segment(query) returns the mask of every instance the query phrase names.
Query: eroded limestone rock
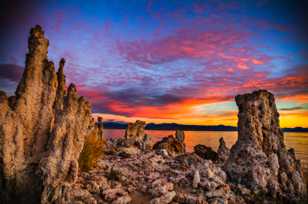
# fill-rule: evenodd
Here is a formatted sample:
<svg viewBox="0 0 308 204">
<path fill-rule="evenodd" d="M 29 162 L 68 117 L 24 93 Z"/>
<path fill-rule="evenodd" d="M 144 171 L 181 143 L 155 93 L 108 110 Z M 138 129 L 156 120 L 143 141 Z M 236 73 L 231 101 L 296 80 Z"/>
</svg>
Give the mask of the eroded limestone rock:
<svg viewBox="0 0 308 204">
<path fill-rule="evenodd" d="M 88 134 L 91 123 L 91 109 L 89 104 L 83 97 L 79 97 L 75 87 L 72 83 L 66 91 L 65 84 L 65 78 L 63 70 L 64 64 L 64 60 L 60 60 L 59 71 L 56 73 L 54 64 L 47 57 L 48 42 L 41 27 L 37 26 L 31 29 L 30 36 L 28 42 L 28 53 L 26 57 L 26 64 L 23 76 L 17 88 L 15 96 L 9 98 L 1 91 L 0 98 L 0 203 L 47 203 L 56 202 L 60 199 L 68 184 L 74 182 L 76 178 L 78 170 L 78 158 L 84 143 L 84 137 Z"/>
<path fill-rule="evenodd" d="M 300 163 L 296 158 L 293 150 L 287 150 L 284 143 L 283 134 L 279 126 L 279 115 L 276 108 L 274 97 L 269 91 L 261 90 L 252 93 L 236 96 L 236 102 L 239 108 L 238 121 L 238 125 L 239 131 L 237 143 L 231 148 L 230 156 L 225 167 L 231 182 L 240 183 L 253 190 L 257 195 L 264 194 L 274 198 L 279 198 L 289 201 L 299 200 L 306 195 L 306 189 Z"/>
<path fill-rule="evenodd" d="M 134 123 L 128 123 L 128 126 L 125 133 L 125 138 L 128 140 L 133 140 L 135 142 L 141 142 L 143 139 L 145 135 L 145 131 L 144 130 L 146 123 L 143 121 L 138 120 Z"/>
<path fill-rule="evenodd" d="M 228 159 L 230 152 L 230 151 L 227 147 L 223 138 L 222 136 L 219 140 L 219 146 L 217 152 L 219 161 L 222 163 L 223 163 Z"/>
<path fill-rule="evenodd" d="M 128 123 L 125 133 L 124 137 L 120 138 L 116 140 L 116 146 L 123 147 L 123 146 L 128 147 L 134 146 L 142 150 L 145 150 L 147 147 L 150 137 L 149 136 L 145 134 L 145 129 L 146 123 L 143 121 L 138 120 L 134 123 Z"/>
<path fill-rule="evenodd" d="M 195 146 L 194 147 L 194 152 L 199 156 L 204 159 L 215 161 L 219 160 L 218 159 L 218 154 L 210 147 L 204 146 L 206 145 L 199 144 Z"/>
<path fill-rule="evenodd" d="M 185 138 L 185 134 L 183 130 L 176 130 L 175 137 L 179 142 L 184 143 Z"/>
<path fill-rule="evenodd" d="M 200 175 L 199 170 L 195 170 L 194 172 L 193 181 L 193 188 L 197 188 L 200 182 Z"/>
<path fill-rule="evenodd" d="M 154 144 L 153 149 L 156 150 L 166 150 L 168 153 L 168 155 L 174 156 L 182 154 L 186 153 L 185 152 L 185 144 L 179 141 L 174 137 L 171 135 L 167 137 L 165 137 L 161 140 Z"/>
</svg>

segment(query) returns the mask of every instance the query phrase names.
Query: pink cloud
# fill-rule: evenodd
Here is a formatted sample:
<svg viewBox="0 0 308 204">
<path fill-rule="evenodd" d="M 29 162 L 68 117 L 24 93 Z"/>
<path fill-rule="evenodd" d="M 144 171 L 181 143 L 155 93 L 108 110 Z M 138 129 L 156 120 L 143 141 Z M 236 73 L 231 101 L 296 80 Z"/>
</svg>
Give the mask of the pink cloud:
<svg viewBox="0 0 308 204">
<path fill-rule="evenodd" d="M 171 36 L 157 40 L 149 41 L 140 40 L 131 42 L 118 42 L 118 51 L 131 62 L 138 64 L 142 66 L 146 66 L 165 63 L 174 61 L 178 59 L 205 60 L 213 62 L 223 62 L 227 67 L 234 66 L 241 70 L 246 70 L 253 66 L 263 64 L 270 61 L 271 57 L 258 51 L 255 47 L 249 45 L 248 40 L 251 35 L 247 32 L 227 30 L 219 31 L 207 31 L 181 30 Z"/>
</svg>

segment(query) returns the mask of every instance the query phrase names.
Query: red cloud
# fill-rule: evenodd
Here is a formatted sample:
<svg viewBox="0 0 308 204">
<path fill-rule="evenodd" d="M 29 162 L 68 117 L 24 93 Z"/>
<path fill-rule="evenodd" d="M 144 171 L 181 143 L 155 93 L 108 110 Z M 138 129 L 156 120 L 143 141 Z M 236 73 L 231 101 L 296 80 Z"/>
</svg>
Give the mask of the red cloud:
<svg viewBox="0 0 308 204">
<path fill-rule="evenodd" d="M 94 105 L 97 111 L 104 110 L 109 113 L 126 115 L 131 116 L 145 117 L 162 118 L 175 118 L 181 115 L 189 114 L 195 105 L 220 102 L 225 101 L 231 101 L 233 97 L 237 94 L 261 88 L 267 89 L 283 97 L 296 94 L 307 94 L 308 82 L 307 66 L 301 66 L 294 69 L 294 71 L 285 76 L 272 79 L 268 77 L 266 73 L 249 71 L 245 72 L 237 78 L 225 76 L 224 77 L 214 78 L 213 81 L 204 81 L 201 86 L 193 86 L 182 89 L 176 89 L 172 91 L 176 95 L 182 95 L 182 97 L 176 98 L 173 100 L 162 98 L 161 103 L 157 104 L 150 101 L 144 101 L 147 99 L 141 95 L 144 93 L 129 95 L 123 95 L 121 93 L 117 96 L 112 92 L 103 92 L 104 88 L 99 88 L 79 87 L 81 94 L 87 96 Z M 245 77 L 249 79 L 237 83 L 236 81 Z M 191 94 L 193 92 L 197 97 L 190 97 L 186 94 Z M 135 99 L 139 99 L 137 103 Z"/>
</svg>

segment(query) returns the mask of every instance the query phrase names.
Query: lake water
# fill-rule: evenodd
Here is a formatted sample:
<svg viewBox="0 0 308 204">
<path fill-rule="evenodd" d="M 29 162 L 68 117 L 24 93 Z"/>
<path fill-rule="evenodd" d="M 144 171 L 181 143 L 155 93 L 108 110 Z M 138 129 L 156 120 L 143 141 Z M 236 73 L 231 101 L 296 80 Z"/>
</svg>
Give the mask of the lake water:
<svg viewBox="0 0 308 204">
<path fill-rule="evenodd" d="M 215 150 L 217 150 L 219 143 L 219 138 L 223 137 L 226 143 L 229 148 L 236 142 L 237 138 L 237 132 L 209 131 L 185 131 L 185 142 L 187 151 L 192 151 L 194 146 L 198 144 L 203 144 L 211 147 Z M 284 133 L 285 142 L 288 148 L 294 148 L 296 153 L 297 158 L 301 160 L 302 167 L 305 173 L 308 173 L 308 133 Z M 153 142 L 155 142 L 166 136 L 170 135 L 174 135 L 175 131 L 148 130 L 146 130 L 146 134 L 150 135 Z M 123 137 L 125 130 L 105 129 L 105 134 L 107 138 L 112 138 Z"/>
</svg>

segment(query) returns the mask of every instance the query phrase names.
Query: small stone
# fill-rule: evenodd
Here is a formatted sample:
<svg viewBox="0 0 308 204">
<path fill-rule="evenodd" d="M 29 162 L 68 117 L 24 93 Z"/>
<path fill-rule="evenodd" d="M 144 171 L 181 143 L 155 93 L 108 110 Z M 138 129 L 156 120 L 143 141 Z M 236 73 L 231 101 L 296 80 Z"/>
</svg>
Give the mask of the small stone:
<svg viewBox="0 0 308 204">
<path fill-rule="evenodd" d="M 100 188 L 98 184 L 96 182 L 92 181 L 86 186 L 86 187 L 89 192 L 94 193 L 99 193 L 100 192 Z"/>
<path fill-rule="evenodd" d="M 102 194 L 105 200 L 109 201 L 113 201 L 119 197 L 120 196 L 128 195 L 126 194 L 128 193 L 121 188 L 114 188 L 112 189 L 108 189 L 102 192 Z"/>
<path fill-rule="evenodd" d="M 197 188 L 200 182 L 200 175 L 199 170 L 195 170 L 193 180 L 193 188 Z"/>
<path fill-rule="evenodd" d="M 160 197 L 153 199 L 150 201 L 150 204 L 167 204 L 171 203 L 173 199 L 176 195 L 176 192 L 174 191 L 170 191 L 172 192 L 169 192 L 165 194 Z"/>
<path fill-rule="evenodd" d="M 124 195 L 126 196 L 122 196 L 113 201 L 112 204 L 126 204 L 130 203 L 132 199 L 131 198 L 129 195 Z"/>
</svg>

